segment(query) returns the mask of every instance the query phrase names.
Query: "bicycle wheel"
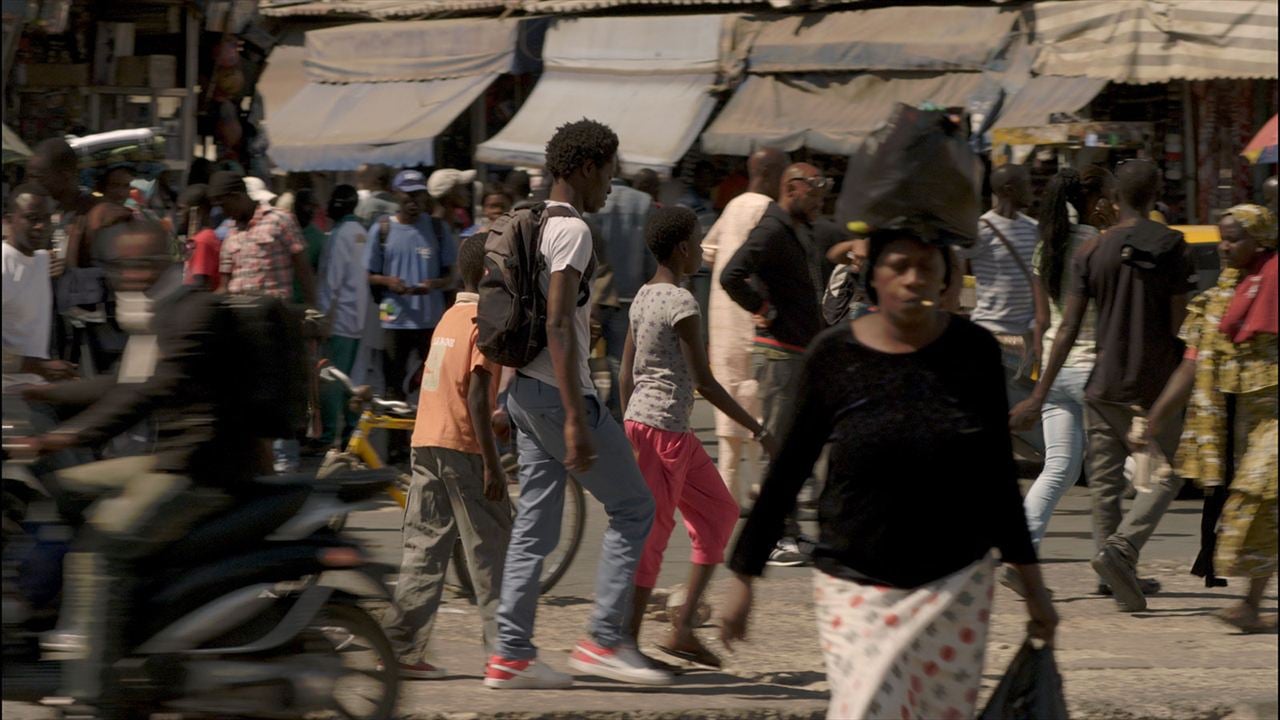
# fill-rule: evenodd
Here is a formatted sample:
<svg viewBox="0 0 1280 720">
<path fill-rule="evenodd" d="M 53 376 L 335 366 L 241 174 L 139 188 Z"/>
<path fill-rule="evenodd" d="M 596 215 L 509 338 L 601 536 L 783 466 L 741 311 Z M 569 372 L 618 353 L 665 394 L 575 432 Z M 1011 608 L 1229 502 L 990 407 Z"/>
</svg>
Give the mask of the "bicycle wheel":
<svg viewBox="0 0 1280 720">
<path fill-rule="evenodd" d="M 563 578 L 576 555 L 580 546 L 585 529 L 586 502 L 584 490 L 576 480 L 570 476 L 566 482 L 564 507 L 559 540 L 554 550 L 545 557 L 539 583 L 541 593 L 546 594 Z M 453 569 L 458 581 L 461 594 L 475 603 L 474 589 L 467 568 L 461 543 L 455 543 L 452 555 Z M 514 516 L 519 492 L 518 485 L 511 484 L 509 499 Z"/>
</svg>

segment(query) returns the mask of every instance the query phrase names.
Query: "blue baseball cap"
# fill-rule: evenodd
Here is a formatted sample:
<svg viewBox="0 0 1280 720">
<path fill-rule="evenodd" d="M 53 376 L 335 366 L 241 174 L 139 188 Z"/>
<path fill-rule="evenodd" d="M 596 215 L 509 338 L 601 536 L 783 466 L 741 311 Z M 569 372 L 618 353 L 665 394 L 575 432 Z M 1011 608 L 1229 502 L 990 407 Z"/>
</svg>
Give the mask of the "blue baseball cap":
<svg viewBox="0 0 1280 720">
<path fill-rule="evenodd" d="M 427 190 L 427 186 L 426 179 L 422 173 L 416 170 L 409 169 L 399 172 L 395 177 L 392 184 L 393 189 L 402 192 L 408 193 Z"/>
</svg>

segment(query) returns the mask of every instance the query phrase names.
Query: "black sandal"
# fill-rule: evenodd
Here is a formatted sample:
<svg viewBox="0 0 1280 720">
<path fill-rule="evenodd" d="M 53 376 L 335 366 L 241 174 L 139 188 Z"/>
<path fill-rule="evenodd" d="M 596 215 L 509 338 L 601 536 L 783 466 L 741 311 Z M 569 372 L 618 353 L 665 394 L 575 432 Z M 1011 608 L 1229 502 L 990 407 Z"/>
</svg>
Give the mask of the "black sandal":
<svg viewBox="0 0 1280 720">
<path fill-rule="evenodd" d="M 694 651 L 681 650 L 658 643 L 654 646 L 664 653 L 685 662 L 709 669 L 718 670 L 722 668 L 722 662 L 720 658 L 704 646 L 698 641 L 698 650 Z"/>
</svg>

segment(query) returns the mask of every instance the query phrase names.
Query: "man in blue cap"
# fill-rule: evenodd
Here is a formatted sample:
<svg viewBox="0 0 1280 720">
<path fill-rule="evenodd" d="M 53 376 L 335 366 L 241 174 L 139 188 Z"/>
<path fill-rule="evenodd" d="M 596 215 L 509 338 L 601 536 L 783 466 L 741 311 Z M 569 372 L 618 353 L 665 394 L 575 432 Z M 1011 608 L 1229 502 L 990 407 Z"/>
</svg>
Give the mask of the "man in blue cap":
<svg viewBox="0 0 1280 720">
<path fill-rule="evenodd" d="M 393 179 L 392 190 L 399 209 L 396 215 L 384 217 L 372 226 L 366 252 L 369 281 L 380 304 L 379 313 L 384 331 L 384 373 L 388 398 L 416 398 L 416 381 L 408 382 L 413 391 L 406 395 L 406 379 L 415 377 L 417 368 L 428 356 L 432 333 L 443 314 L 446 304 L 444 291 L 454 286 L 453 268 L 457 258 L 457 242 L 444 224 L 430 215 L 431 201 L 425 177 L 418 170 L 403 170 Z M 415 371 L 410 372 L 410 360 L 416 351 Z"/>
</svg>

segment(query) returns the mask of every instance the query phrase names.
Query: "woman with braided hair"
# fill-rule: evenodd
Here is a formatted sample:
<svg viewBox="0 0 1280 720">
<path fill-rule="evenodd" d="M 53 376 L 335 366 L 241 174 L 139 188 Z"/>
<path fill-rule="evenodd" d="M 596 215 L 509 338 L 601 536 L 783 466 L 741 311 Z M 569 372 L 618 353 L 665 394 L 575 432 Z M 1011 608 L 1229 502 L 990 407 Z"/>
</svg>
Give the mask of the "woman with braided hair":
<svg viewBox="0 0 1280 720">
<path fill-rule="evenodd" d="M 1100 233 L 1114 222 L 1114 177 L 1102 167 L 1091 164 L 1081 172 L 1067 166 L 1051 179 L 1042 202 L 1038 226 L 1040 240 L 1032 259 L 1032 269 L 1043 286 L 1050 305 L 1050 326 L 1045 334 L 1044 345 L 1050 348 L 1062 324 L 1066 292 L 1070 285 L 1071 257 L 1082 247 L 1097 240 Z M 1081 475 L 1085 453 L 1084 388 L 1093 367 L 1096 353 L 1094 328 L 1096 311 L 1090 307 L 1067 360 L 1050 390 L 1041 414 L 1045 444 L 1043 469 L 1023 501 L 1033 542 L 1038 546 L 1046 531 L 1049 520 L 1060 499 Z M 1004 576 L 1004 583 L 1021 594 L 1016 574 L 1011 571 Z"/>
</svg>

